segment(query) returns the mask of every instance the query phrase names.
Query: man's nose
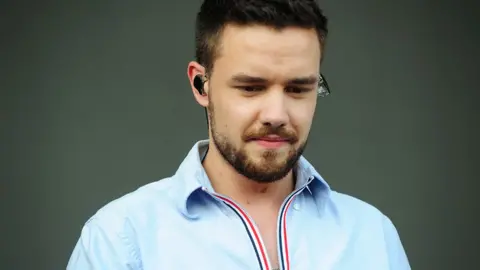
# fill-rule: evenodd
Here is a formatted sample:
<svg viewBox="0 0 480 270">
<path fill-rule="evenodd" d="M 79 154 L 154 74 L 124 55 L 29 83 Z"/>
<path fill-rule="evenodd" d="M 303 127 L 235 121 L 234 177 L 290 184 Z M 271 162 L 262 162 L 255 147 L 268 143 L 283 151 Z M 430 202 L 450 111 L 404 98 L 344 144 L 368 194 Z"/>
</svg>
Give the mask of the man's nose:
<svg viewBox="0 0 480 270">
<path fill-rule="evenodd" d="M 267 96 L 266 96 L 264 100 L 261 105 L 262 106 L 259 117 L 262 124 L 265 125 L 271 126 L 275 128 L 277 127 L 284 126 L 288 123 L 289 117 L 287 107 L 286 100 L 283 93 L 273 93 Z"/>
</svg>

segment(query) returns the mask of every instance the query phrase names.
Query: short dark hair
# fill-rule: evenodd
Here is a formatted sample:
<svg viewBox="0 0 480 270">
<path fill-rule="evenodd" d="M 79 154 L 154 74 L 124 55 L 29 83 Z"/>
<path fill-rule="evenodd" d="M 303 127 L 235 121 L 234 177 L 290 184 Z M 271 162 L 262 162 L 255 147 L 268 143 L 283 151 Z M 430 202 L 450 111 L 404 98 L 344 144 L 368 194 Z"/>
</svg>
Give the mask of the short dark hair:
<svg viewBox="0 0 480 270">
<path fill-rule="evenodd" d="M 207 72 L 213 70 L 213 64 L 217 55 L 219 39 L 222 33 L 224 28 L 227 24 L 244 25 L 252 25 L 256 24 L 270 26 L 276 29 L 281 29 L 286 27 L 293 26 L 312 29 L 316 30 L 321 46 L 323 47 L 328 32 L 327 27 L 327 19 L 318 5 L 314 0 L 204 0 L 196 19 L 195 35 L 196 55 L 196 60 L 206 68 Z"/>
</svg>

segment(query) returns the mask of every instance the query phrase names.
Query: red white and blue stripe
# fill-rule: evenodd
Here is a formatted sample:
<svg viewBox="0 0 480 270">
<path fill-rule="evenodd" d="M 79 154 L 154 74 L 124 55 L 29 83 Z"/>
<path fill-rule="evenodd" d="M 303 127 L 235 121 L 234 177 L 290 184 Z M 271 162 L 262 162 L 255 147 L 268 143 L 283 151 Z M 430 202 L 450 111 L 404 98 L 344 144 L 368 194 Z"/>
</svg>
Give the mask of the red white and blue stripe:
<svg viewBox="0 0 480 270">
<path fill-rule="evenodd" d="M 245 227 L 249 237 L 254 247 L 255 252 L 260 266 L 260 269 L 265 270 L 272 270 L 268 257 L 267 251 L 263 242 L 259 231 L 252 220 L 243 209 L 230 199 L 226 197 L 217 194 L 213 194 L 220 199 L 239 216 L 240 219 L 243 223 Z"/>
<path fill-rule="evenodd" d="M 261 270 L 273 270 L 269 260 L 267 250 L 263 242 L 259 231 L 252 220 L 243 209 L 230 199 L 218 194 L 212 194 L 221 200 L 231 209 L 237 214 L 244 225 L 250 239 L 253 245 L 258 262 Z M 295 196 L 303 190 L 303 187 L 290 195 L 281 207 L 278 223 L 278 236 L 279 258 L 280 270 L 290 270 L 287 235 L 286 220 L 288 210 Z"/>
<path fill-rule="evenodd" d="M 280 209 L 279 222 L 278 228 L 280 228 L 278 231 L 278 243 L 280 258 L 279 256 L 280 269 L 285 270 L 290 270 L 290 260 L 288 247 L 287 226 L 287 216 L 288 210 L 295 197 L 305 188 L 300 188 L 289 196 L 284 203 Z"/>
</svg>

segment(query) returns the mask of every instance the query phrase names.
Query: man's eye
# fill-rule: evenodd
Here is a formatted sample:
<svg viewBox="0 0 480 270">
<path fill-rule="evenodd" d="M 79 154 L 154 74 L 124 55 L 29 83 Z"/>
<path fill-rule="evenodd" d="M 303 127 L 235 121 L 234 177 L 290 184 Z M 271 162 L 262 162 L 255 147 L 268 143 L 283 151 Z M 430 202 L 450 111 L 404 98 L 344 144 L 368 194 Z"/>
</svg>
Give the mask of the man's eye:
<svg viewBox="0 0 480 270">
<path fill-rule="evenodd" d="M 247 92 L 256 92 L 264 90 L 264 87 L 262 86 L 241 86 L 237 87 L 237 88 Z"/>
<path fill-rule="evenodd" d="M 310 91 L 311 90 L 310 88 L 300 87 L 289 87 L 285 89 L 287 90 L 286 91 L 291 93 L 298 94 Z"/>
</svg>

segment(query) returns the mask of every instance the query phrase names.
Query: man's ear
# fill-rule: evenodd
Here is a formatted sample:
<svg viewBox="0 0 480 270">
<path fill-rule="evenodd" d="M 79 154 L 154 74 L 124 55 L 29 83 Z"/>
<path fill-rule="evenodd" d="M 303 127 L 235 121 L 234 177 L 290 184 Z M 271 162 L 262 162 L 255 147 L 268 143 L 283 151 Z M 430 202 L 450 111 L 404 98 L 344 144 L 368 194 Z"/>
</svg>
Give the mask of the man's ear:
<svg viewBox="0 0 480 270">
<path fill-rule="evenodd" d="M 202 79 L 202 87 L 206 86 L 205 85 L 203 79 L 204 81 L 205 75 L 205 68 L 197 62 L 195 61 L 191 61 L 188 65 L 187 72 L 187 76 L 188 76 L 192 92 L 197 103 L 204 107 L 208 107 L 208 102 L 207 89 L 203 88 L 203 91 L 201 92 L 198 90 L 195 84 L 195 77 L 200 76 L 198 77 Z"/>
</svg>

